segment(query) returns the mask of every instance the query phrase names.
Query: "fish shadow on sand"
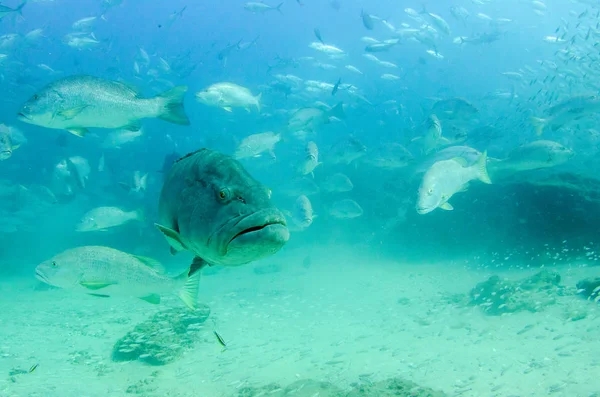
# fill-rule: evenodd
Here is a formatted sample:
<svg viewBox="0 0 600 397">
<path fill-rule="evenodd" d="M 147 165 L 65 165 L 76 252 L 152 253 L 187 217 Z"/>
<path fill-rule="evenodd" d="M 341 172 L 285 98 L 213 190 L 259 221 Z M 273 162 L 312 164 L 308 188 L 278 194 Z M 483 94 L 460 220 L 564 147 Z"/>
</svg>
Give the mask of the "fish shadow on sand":
<svg viewBox="0 0 600 397">
<path fill-rule="evenodd" d="M 311 397 L 315 396 L 324 397 L 385 397 L 389 396 L 434 397 L 444 397 L 448 394 L 425 387 L 422 387 L 411 381 L 399 378 L 390 378 L 384 380 L 373 382 L 367 379 L 362 379 L 358 382 L 352 384 L 353 388 L 350 390 L 343 390 L 331 383 L 309 379 L 305 379 L 299 380 L 285 387 L 272 383 L 264 386 L 256 387 L 246 387 L 241 389 L 234 397 L 255 397 L 267 395 L 277 397 L 289 396 L 300 397 Z"/>
<path fill-rule="evenodd" d="M 138 360 L 146 364 L 159 366 L 173 362 L 181 356 L 186 349 L 190 349 L 198 339 L 198 335 L 203 328 L 203 324 L 210 315 L 210 308 L 200 303 L 195 311 L 184 307 L 171 308 L 157 313 L 149 319 L 135 326 L 133 330 L 129 332 L 115 343 L 112 353 L 112 360 L 117 362 Z"/>
</svg>

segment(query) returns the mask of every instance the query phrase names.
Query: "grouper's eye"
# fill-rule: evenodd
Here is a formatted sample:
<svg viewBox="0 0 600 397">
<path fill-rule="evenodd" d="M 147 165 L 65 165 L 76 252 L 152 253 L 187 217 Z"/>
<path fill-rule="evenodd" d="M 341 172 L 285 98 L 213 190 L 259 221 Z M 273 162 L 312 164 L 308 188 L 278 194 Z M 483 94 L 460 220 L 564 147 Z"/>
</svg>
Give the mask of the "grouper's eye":
<svg viewBox="0 0 600 397">
<path fill-rule="evenodd" d="M 37 94 L 33 95 L 33 100 L 35 100 L 39 99 L 39 95 Z"/>
<path fill-rule="evenodd" d="M 51 266 L 53 267 L 57 267 L 57 265 L 56 261 L 52 261 Z"/>
<path fill-rule="evenodd" d="M 229 189 L 227 188 L 222 188 L 224 189 L 220 189 L 218 193 L 218 198 L 222 201 L 227 201 L 230 199 L 231 195 L 231 193 Z"/>
</svg>

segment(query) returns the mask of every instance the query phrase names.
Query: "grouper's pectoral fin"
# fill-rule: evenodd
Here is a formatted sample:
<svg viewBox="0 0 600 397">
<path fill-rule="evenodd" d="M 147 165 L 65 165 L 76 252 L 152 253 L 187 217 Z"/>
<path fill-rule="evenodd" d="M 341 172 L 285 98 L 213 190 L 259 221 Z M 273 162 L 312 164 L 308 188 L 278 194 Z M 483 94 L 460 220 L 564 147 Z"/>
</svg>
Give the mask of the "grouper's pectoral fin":
<svg viewBox="0 0 600 397">
<path fill-rule="evenodd" d="M 79 137 L 83 137 L 84 136 L 90 131 L 85 128 L 81 127 L 72 127 L 68 129 L 67 130 L 67 131 Z"/>
<path fill-rule="evenodd" d="M 93 290 L 97 290 L 105 288 L 114 284 L 112 283 L 92 282 L 90 282 L 80 281 L 80 285 L 88 289 Z"/>
<path fill-rule="evenodd" d="M 187 248 L 183 242 L 182 243 L 181 237 L 178 232 L 174 230 L 156 223 L 155 225 L 163 234 L 172 248 L 171 252 L 172 254 L 174 249 L 177 252 L 187 250 Z"/>
<path fill-rule="evenodd" d="M 90 105 L 81 105 L 83 106 L 78 106 L 73 108 L 67 109 L 60 111 L 56 112 L 56 115 L 61 117 L 61 118 L 65 120 L 69 120 L 74 118 L 78 115 L 85 109 Z"/>
<path fill-rule="evenodd" d="M 197 308 L 197 299 L 202 268 L 208 265 L 206 261 L 198 257 L 195 257 L 189 269 L 176 278 L 185 281 L 184 285 L 178 295 L 179 297 L 189 309 L 194 310 Z"/>
<path fill-rule="evenodd" d="M 140 121 L 138 120 L 134 121 L 133 121 L 126 125 L 122 127 L 124 129 L 130 131 L 136 132 L 140 130 L 142 126 Z"/>
</svg>

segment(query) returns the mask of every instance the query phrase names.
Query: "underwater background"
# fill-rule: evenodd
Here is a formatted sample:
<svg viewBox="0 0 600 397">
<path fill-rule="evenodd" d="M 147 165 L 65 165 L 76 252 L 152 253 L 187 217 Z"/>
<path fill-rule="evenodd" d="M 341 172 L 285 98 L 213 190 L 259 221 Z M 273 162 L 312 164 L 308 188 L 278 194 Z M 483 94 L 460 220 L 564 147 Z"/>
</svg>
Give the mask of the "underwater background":
<svg viewBox="0 0 600 397">
<path fill-rule="evenodd" d="M 599 313 L 600 129 L 600 0 L 498 0 L 430 1 L 286 0 L 282 2 L 109 0 L 5 0 L 0 11 L 0 396 L 449 396 L 600 396 Z M 156 261 L 169 277 L 188 269 L 195 253 L 170 254 L 170 244 L 157 228 L 161 191 L 174 161 L 203 147 L 234 157 L 270 194 L 270 201 L 286 215 L 290 238 L 278 252 L 239 266 L 208 266 L 202 269 L 197 308 L 190 310 L 172 293 L 163 294 L 159 305 L 131 297 L 67 288 L 35 276 L 37 266 L 74 247 L 102 246 Z M 59 109 L 59 103 L 47 102 L 50 123 L 20 115 L 55 82 L 83 74 L 118 83 L 138 100 L 157 97 L 177 87 L 188 87 L 182 103 L 190 123 L 173 123 L 153 113 L 121 128 L 102 128 L 111 113 L 98 116 L 82 136 L 50 124 L 59 119 L 74 120 L 95 107 L 94 101 Z M 440 188 L 442 201 L 425 211 L 421 205 Z M 90 221 L 109 225 L 82 229 Z"/>
</svg>

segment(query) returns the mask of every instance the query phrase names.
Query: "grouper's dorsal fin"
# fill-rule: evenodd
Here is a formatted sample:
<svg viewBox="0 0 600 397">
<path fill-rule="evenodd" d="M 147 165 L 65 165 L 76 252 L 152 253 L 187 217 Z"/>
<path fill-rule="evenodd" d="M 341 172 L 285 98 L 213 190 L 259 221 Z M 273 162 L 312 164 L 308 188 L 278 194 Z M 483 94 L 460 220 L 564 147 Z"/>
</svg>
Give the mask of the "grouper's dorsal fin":
<svg viewBox="0 0 600 397">
<path fill-rule="evenodd" d="M 131 255 L 133 256 L 145 265 L 154 270 L 158 272 L 163 273 L 166 271 L 160 262 L 152 258 L 144 256 L 136 255 Z"/>
<path fill-rule="evenodd" d="M 177 252 L 187 250 L 187 248 L 183 242 L 179 233 L 172 229 L 159 224 L 155 223 L 155 225 L 163 234 L 172 248 Z"/>
</svg>

